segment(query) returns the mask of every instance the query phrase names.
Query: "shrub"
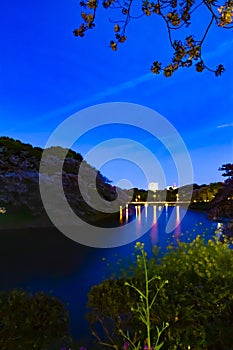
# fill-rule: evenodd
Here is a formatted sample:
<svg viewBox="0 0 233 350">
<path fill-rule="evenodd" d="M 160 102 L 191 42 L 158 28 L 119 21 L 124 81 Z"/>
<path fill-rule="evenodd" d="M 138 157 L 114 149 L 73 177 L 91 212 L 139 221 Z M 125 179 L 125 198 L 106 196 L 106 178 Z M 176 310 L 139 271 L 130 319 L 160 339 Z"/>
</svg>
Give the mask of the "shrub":
<svg viewBox="0 0 233 350">
<path fill-rule="evenodd" d="M 24 291 L 16 290 L 9 292 L 2 292 L 0 295 L 0 350 L 31 350 L 33 349 L 38 350 L 47 349 L 48 345 L 58 341 L 68 334 L 68 318 L 67 313 L 59 300 L 40 292 L 33 296 L 28 294 Z"/>
<path fill-rule="evenodd" d="M 99 286 L 93 288 L 93 293 L 90 293 L 90 306 L 92 303 L 92 295 L 101 297 L 105 298 L 101 308 L 101 313 L 98 312 L 98 307 L 94 309 L 96 313 L 91 323 L 99 321 L 105 334 L 105 338 L 102 342 L 95 329 L 91 334 L 95 335 L 99 342 L 102 346 L 111 347 L 115 349 L 127 349 L 131 350 L 146 349 L 151 349 L 158 350 L 163 346 L 163 342 L 160 341 L 161 335 L 168 326 L 168 323 L 163 323 L 160 327 L 152 325 L 152 311 L 158 295 L 162 290 L 164 286 L 168 281 L 161 281 L 160 277 L 156 275 L 149 277 L 148 268 L 147 254 L 144 250 L 144 243 L 137 242 L 135 248 L 137 251 L 137 267 L 140 271 L 141 280 L 139 284 L 137 278 L 120 279 L 112 286 L 112 281 L 103 281 L 103 287 L 99 291 Z M 105 302 L 111 304 L 112 308 L 105 309 Z M 156 289 L 151 290 L 151 285 L 156 286 Z M 127 301 L 127 296 L 131 301 L 131 306 Z M 118 303 L 118 299 L 124 303 Z"/>
<path fill-rule="evenodd" d="M 168 350 L 181 349 L 179 350 L 189 349 L 228 350 L 233 349 L 233 273 L 231 268 L 233 264 L 233 251 L 226 245 L 214 239 L 206 242 L 198 235 L 191 243 L 179 243 L 178 247 L 170 247 L 169 251 L 160 259 L 153 257 L 148 260 L 148 275 L 149 280 L 155 276 L 160 276 L 162 281 L 168 280 L 170 284 L 159 292 L 151 310 L 150 318 L 152 331 L 162 327 L 164 321 L 169 321 L 168 331 L 163 333 L 164 348 Z M 141 264 L 139 259 L 132 276 L 105 281 L 98 285 L 93 287 L 89 294 L 89 305 L 92 309 L 88 316 L 95 333 L 105 336 L 98 325 L 101 324 L 103 328 L 116 344 L 119 344 L 119 329 L 127 330 L 141 339 L 146 339 L 146 331 L 141 325 L 137 314 L 133 312 L 139 300 L 138 294 L 131 288 L 125 289 L 125 282 L 132 283 L 140 289 L 144 284 Z M 150 292 L 155 295 L 159 287 L 159 280 L 155 278 L 150 285 Z"/>
</svg>

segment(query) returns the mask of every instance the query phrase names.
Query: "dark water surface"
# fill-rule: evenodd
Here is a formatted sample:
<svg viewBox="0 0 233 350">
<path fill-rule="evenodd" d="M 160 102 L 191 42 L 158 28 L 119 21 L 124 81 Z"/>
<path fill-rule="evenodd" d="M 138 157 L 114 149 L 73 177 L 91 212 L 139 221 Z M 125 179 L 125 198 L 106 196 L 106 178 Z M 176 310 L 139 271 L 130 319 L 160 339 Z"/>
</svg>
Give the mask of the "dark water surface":
<svg viewBox="0 0 233 350">
<path fill-rule="evenodd" d="M 23 288 L 31 292 L 42 291 L 62 300 L 69 310 L 71 323 L 71 330 L 73 337 L 84 341 L 88 334 L 88 326 L 84 316 L 86 311 L 87 293 L 93 285 L 99 283 L 110 274 L 101 258 L 105 258 L 113 268 L 119 258 L 125 258 L 133 253 L 135 242 L 116 248 L 105 249 L 86 247 L 67 238 L 55 228 L 50 228 L 38 228 L 6 230 L 0 230 L 0 290 L 6 290 L 16 288 Z M 147 214 L 144 210 L 135 220 L 135 232 L 139 230 L 143 220 L 150 218 L 155 222 L 150 231 L 139 239 L 135 234 L 135 239 L 145 243 L 145 248 L 151 251 L 151 246 L 155 244 L 160 246 L 164 252 L 169 238 L 174 244 L 179 240 L 187 240 L 190 235 L 195 236 L 204 232 L 208 238 L 216 231 L 217 223 L 207 220 L 205 213 L 189 211 L 180 223 L 180 215 L 183 209 L 176 208 L 176 221 L 177 227 L 170 233 L 166 233 L 165 227 L 173 208 L 147 207 Z M 160 210 L 161 214 L 157 221 L 157 214 Z"/>
</svg>

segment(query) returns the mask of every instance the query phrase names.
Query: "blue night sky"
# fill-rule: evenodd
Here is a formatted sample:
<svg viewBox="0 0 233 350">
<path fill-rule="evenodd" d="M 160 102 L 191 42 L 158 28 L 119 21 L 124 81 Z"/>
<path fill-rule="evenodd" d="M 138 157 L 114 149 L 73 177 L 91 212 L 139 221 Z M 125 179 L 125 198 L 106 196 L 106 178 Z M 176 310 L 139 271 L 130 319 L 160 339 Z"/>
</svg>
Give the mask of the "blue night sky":
<svg viewBox="0 0 233 350">
<path fill-rule="evenodd" d="M 13 137 L 36 146 L 44 147 L 49 136 L 60 123 L 74 113 L 92 105 L 109 102 L 131 102 L 151 108 L 165 117 L 177 130 L 183 139 L 190 153 L 194 172 L 194 181 L 200 184 L 222 180 L 218 167 L 227 162 L 233 162 L 233 67 L 233 42 L 232 31 L 216 28 L 211 30 L 203 47 L 206 63 L 215 68 L 221 62 L 227 70 L 222 76 L 217 78 L 210 72 L 196 73 L 194 68 L 180 70 L 170 78 L 150 74 L 150 67 L 153 61 L 157 59 L 168 63 L 171 55 L 171 50 L 168 43 L 165 26 L 157 16 L 147 17 L 130 23 L 127 34 L 128 40 L 114 53 L 109 47 L 109 41 L 114 38 L 113 25 L 108 22 L 109 11 L 100 10 L 94 30 L 88 32 L 84 38 L 75 38 L 72 33 L 74 28 L 78 27 L 81 21 L 79 14 L 79 1 L 74 0 L 28 1 L 21 2 L 14 0 L 10 2 L 3 2 L 1 7 L 0 34 L 1 38 L 0 75 L 0 108 L 1 128 L 0 135 Z M 149 148 L 155 153 L 165 174 L 167 186 L 178 180 L 166 150 L 144 132 L 131 127 L 100 127 L 82 136 L 75 146 L 76 151 L 84 155 L 96 145 L 110 138 L 117 137 L 131 138 Z M 129 180 L 133 186 L 142 188 L 147 186 L 142 170 L 126 161 L 115 160 L 104 165 L 101 171 L 116 184 L 122 178 Z M 207 17 L 201 10 L 193 26 L 201 32 L 200 17 L 203 22 Z"/>
</svg>

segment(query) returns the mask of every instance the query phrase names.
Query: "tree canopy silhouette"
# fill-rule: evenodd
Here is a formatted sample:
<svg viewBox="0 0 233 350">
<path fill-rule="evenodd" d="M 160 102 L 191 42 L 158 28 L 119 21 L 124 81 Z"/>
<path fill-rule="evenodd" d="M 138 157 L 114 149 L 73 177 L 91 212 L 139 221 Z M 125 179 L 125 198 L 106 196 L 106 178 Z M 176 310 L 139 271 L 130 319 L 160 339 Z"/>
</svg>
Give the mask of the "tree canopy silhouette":
<svg viewBox="0 0 233 350">
<path fill-rule="evenodd" d="M 173 55 L 170 62 L 164 66 L 160 61 L 154 61 L 151 66 L 151 72 L 157 74 L 163 72 L 164 76 L 169 77 L 177 70 L 182 67 L 190 67 L 194 64 L 197 72 L 201 72 L 206 69 L 218 76 L 222 74 L 225 69 L 221 63 L 214 69 L 207 66 L 203 59 L 202 50 L 203 44 L 211 27 L 215 25 L 220 28 L 228 29 L 233 28 L 233 0 L 224 1 L 218 0 L 201 0 L 197 1 L 193 0 L 157 0 L 153 1 L 145 0 L 140 1 L 136 0 L 104 0 L 101 2 L 98 0 L 81 0 L 80 4 L 83 9 L 81 15 L 83 22 L 80 26 L 73 31 L 74 35 L 78 37 L 84 37 L 86 31 L 95 28 L 96 13 L 99 7 L 112 11 L 118 11 L 119 17 L 118 21 L 111 21 L 113 25 L 114 39 L 110 41 L 110 46 L 112 50 L 116 51 L 120 45 L 127 40 L 127 28 L 130 22 L 141 17 L 158 16 L 163 19 L 168 33 L 170 44 L 173 50 Z M 182 28 L 188 28 L 191 24 L 194 15 L 196 15 L 199 8 L 205 9 L 209 14 L 209 20 L 205 24 L 205 28 L 201 38 L 196 38 L 194 33 L 185 37 L 181 40 L 173 38 L 175 32 L 177 37 L 182 36 Z M 135 10 L 138 10 L 135 16 Z"/>
<path fill-rule="evenodd" d="M 228 223 L 224 226 L 222 231 L 225 236 L 233 240 L 233 163 L 228 163 L 222 165 L 218 170 L 223 172 L 222 176 L 226 178 L 222 187 L 217 194 L 211 204 L 211 208 L 209 212 L 209 216 L 211 219 L 216 218 L 214 219 L 221 218 L 228 218 Z"/>
</svg>

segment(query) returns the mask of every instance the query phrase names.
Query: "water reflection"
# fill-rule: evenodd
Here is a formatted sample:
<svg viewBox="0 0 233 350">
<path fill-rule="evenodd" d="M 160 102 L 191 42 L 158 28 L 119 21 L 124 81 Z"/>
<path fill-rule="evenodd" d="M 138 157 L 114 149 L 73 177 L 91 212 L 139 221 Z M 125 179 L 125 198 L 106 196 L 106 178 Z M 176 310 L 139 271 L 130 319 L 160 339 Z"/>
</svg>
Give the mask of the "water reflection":
<svg viewBox="0 0 233 350">
<path fill-rule="evenodd" d="M 122 206 L 120 206 L 119 215 L 119 220 L 122 225 L 123 222 L 123 211 Z"/>
<path fill-rule="evenodd" d="M 137 216 L 138 220 L 138 221 L 141 225 L 141 207 L 139 204 L 137 207 L 138 214 Z"/>
<path fill-rule="evenodd" d="M 126 223 L 127 223 L 129 218 L 129 214 L 128 203 L 126 206 L 126 210 L 125 208 L 126 212 Z"/>
<path fill-rule="evenodd" d="M 168 220 L 168 205 L 169 204 L 165 203 L 165 207 L 166 219 L 166 223 Z"/>
<path fill-rule="evenodd" d="M 159 205 L 137 205 L 128 207 L 128 205 L 124 208 L 120 207 L 120 223 L 126 224 L 130 222 L 134 221 L 135 233 L 135 239 L 140 238 L 145 227 L 149 227 L 150 231 L 151 242 L 153 245 L 158 243 L 159 240 L 158 235 L 165 235 L 166 230 L 166 226 L 169 220 L 171 221 L 171 224 L 174 229 L 171 234 L 174 238 L 176 243 L 179 240 L 181 232 L 181 215 L 180 211 L 183 209 L 179 205 L 175 206 L 175 211 L 173 206 L 169 206 L 167 203 L 163 206 Z M 159 225 L 160 220 L 163 224 Z"/>
<path fill-rule="evenodd" d="M 138 239 L 141 235 L 142 229 L 142 222 L 141 207 L 139 204 L 138 206 L 136 206 L 137 219 L 136 226 L 136 236 Z M 145 219 L 145 217 L 143 214 L 143 219 Z M 144 215 L 144 210 L 143 213 Z"/>
<path fill-rule="evenodd" d="M 151 243 L 154 245 L 156 245 L 158 242 L 158 231 L 157 214 L 157 206 L 153 206 L 153 225 L 150 232 Z"/>
<path fill-rule="evenodd" d="M 157 223 L 157 206 L 153 206 L 153 223 Z"/>
<path fill-rule="evenodd" d="M 145 218 L 147 221 L 148 213 L 148 205 L 146 202 L 145 207 Z"/>
<path fill-rule="evenodd" d="M 180 228 L 181 230 L 180 225 L 180 207 L 178 204 L 176 207 L 176 218 L 175 225 L 174 236 L 176 241 L 178 241 L 179 238 L 181 233 Z"/>
</svg>

